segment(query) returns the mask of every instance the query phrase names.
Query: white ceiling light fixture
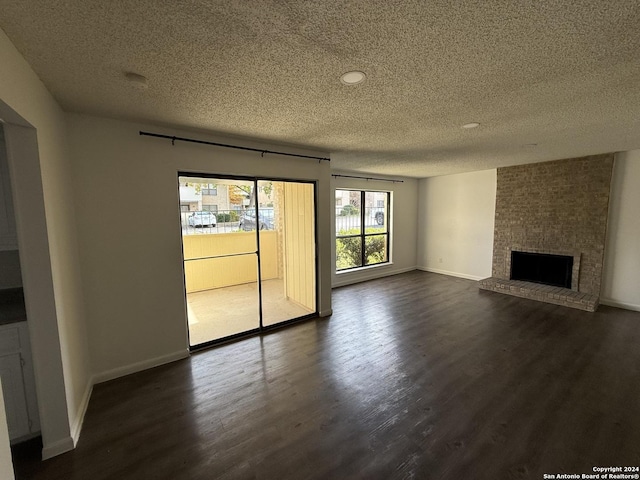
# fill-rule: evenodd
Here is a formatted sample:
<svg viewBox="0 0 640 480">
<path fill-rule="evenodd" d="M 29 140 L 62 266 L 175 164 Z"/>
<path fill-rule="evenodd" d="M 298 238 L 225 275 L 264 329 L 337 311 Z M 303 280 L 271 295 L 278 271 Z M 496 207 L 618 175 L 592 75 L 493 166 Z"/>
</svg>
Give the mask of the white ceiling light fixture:
<svg viewBox="0 0 640 480">
<path fill-rule="evenodd" d="M 365 72 L 359 71 L 350 71 L 343 74 L 340 78 L 341 82 L 346 85 L 356 85 L 362 83 L 366 78 Z"/>
<path fill-rule="evenodd" d="M 472 123 L 469 123 L 462 125 L 462 128 L 467 129 L 471 129 L 476 128 L 480 126 L 480 123 L 474 122 L 470 122 Z"/>
<path fill-rule="evenodd" d="M 146 77 L 142 75 L 132 72 L 125 72 L 125 77 L 131 84 L 137 88 L 142 89 L 146 89 L 148 86 L 148 81 Z"/>
</svg>

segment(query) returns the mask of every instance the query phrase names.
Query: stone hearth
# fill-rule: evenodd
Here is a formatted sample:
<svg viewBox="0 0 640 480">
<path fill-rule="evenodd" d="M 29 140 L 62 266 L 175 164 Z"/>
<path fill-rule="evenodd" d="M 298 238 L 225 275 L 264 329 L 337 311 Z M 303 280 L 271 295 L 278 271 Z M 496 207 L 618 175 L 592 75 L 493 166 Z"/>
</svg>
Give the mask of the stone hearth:
<svg viewBox="0 0 640 480">
<path fill-rule="evenodd" d="M 505 280 L 492 277 L 479 281 L 479 288 L 481 289 L 544 302 L 578 309 L 593 312 L 597 309 L 599 302 L 599 297 L 595 295 L 580 293 L 570 289 L 545 285 L 515 280 Z"/>
</svg>

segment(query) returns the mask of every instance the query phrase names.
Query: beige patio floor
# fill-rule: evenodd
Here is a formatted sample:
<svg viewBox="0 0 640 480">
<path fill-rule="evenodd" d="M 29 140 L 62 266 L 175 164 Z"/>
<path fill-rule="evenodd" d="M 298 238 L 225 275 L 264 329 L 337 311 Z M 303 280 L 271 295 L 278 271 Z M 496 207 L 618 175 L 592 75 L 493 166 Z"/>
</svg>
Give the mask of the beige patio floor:
<svg viewBox="0 0 640 480">
<path fill-rule="evenodd" d="M 259 324 L 259 308 L 257 282 L 209 290 L 187 294 L 187 307 L 190 342 L 192 346 L 258 328 Z M 300 317 L 315 312 L 285 298 L 283 280 L 265 280 L 262 285 L 263 307 L 263 321 L 265 326 Z"/>
</svg>

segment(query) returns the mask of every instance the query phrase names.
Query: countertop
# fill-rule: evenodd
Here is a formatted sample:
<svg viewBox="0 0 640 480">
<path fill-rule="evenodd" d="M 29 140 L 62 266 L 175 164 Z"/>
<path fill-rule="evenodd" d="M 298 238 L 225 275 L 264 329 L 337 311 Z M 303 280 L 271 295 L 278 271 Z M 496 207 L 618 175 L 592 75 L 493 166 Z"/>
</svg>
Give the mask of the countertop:
<svg viewBox="0 0 640 480">
<path fill-rule="evenodd" d="M 12 289 L 8 289 L 0 290 L 0 325 L 2 325 L 24 321 L 26 321 L 26 311 L 24 302 L 23 289 L 21 288 L 14 288 Z"/>
</svg>

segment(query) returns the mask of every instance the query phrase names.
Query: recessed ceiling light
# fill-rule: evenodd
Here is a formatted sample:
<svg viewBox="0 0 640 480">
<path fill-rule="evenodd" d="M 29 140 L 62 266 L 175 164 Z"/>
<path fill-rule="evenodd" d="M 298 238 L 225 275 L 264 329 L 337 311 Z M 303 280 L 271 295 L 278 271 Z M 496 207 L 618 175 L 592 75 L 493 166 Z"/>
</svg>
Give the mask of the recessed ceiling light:
<svg viewBox="0 0 640 480">
<path fill-rule="evenodd" d="M 473 122 L 471 123 L 469 123 L 462 125 L 462 128 L 466 129 L 470 129 L 475 128 L 481 125 L 479 124 L 481 123 Z"/>
<path fill-rule="evenodd" d="M 365 80 L 366 76 L 364 72 L 358 71 L 351 71 L 343 74 L 340 78 L 341 82 L 346 85 L 355 85 L 361 83 Z"/>
<path fill-rule="evenodd" d="M 143 89 L 147 88 L 148 84 L 147 78 L 145 76 L 132 72 L 125 72 L 125 78 L 136 87 Z"/>
</svg>

